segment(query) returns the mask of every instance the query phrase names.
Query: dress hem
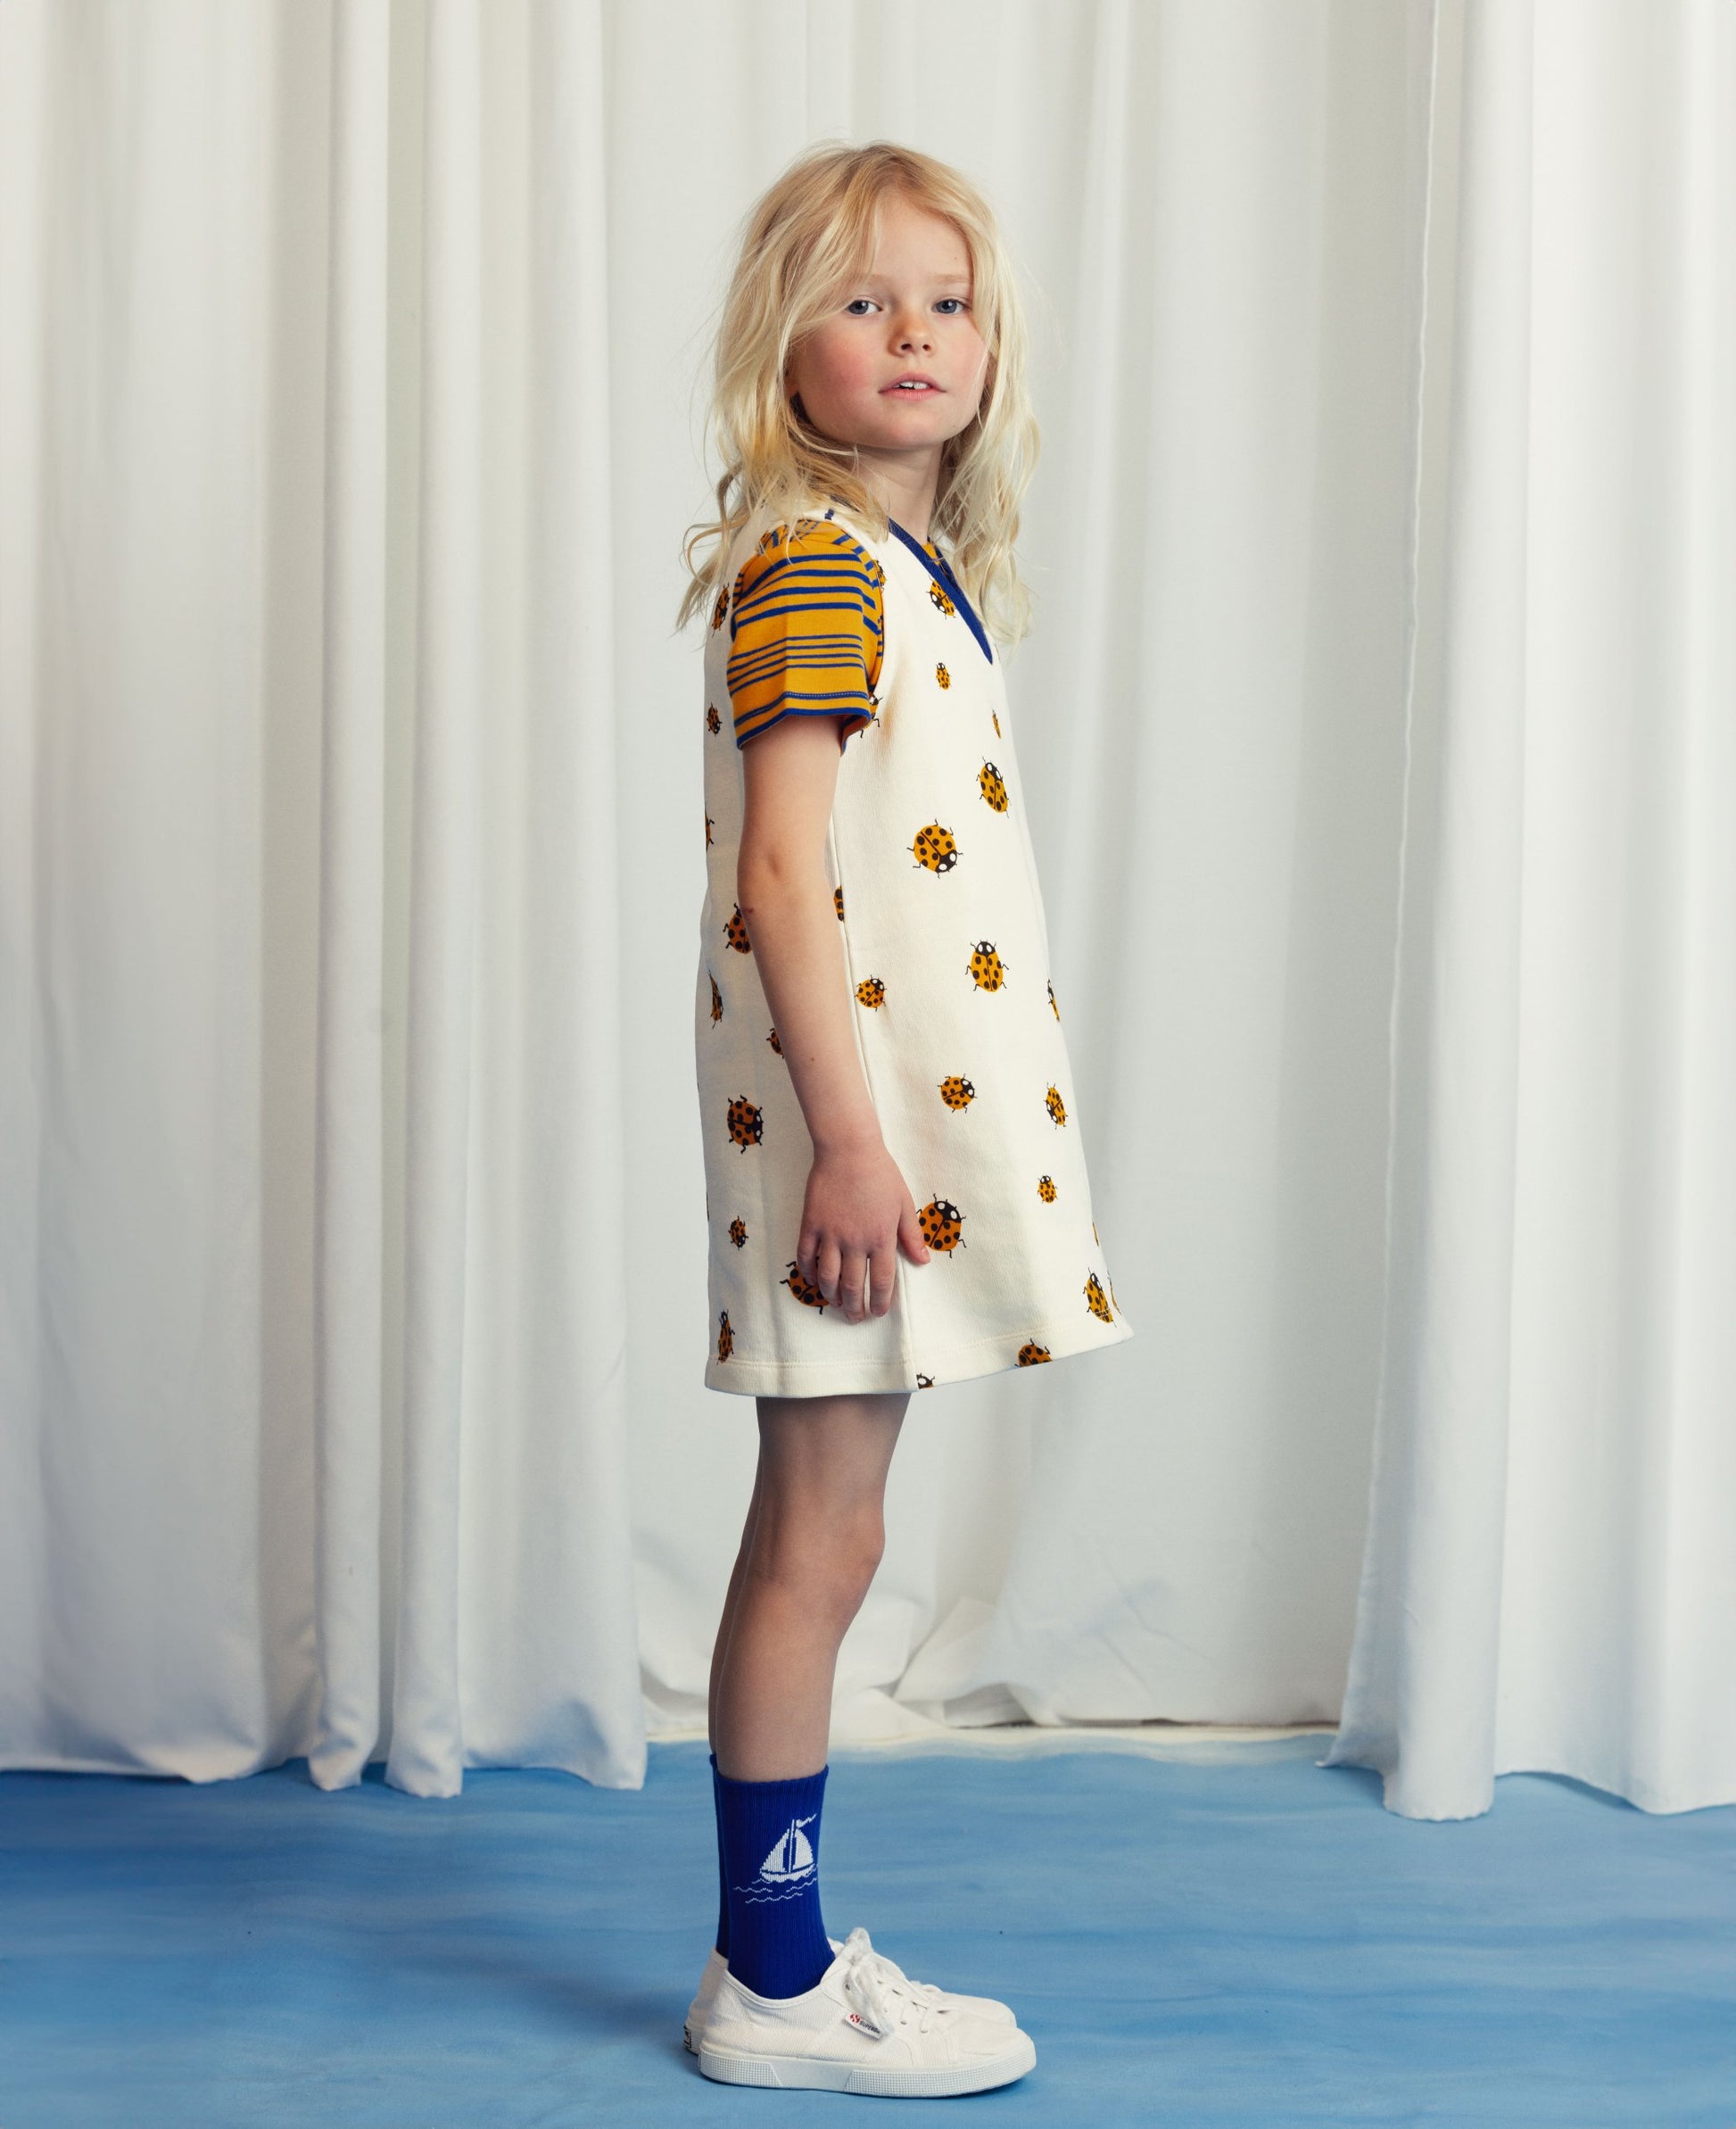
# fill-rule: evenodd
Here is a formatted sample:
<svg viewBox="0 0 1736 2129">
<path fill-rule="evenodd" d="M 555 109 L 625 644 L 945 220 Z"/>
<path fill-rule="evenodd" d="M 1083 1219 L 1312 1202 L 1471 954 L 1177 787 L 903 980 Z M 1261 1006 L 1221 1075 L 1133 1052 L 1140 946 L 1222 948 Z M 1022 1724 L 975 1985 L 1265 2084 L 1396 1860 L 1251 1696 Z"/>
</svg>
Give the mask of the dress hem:
<svg viewBox="0 0 1736 2129">
<path fill-rule="evenodd" d="M 1053 1362 L 1113 1346 L 1135 1336 L 1134 1327 L 1119 1313 L 1113 1325 L 1095 1335 L 1041 1328 L 1027 1340 L 1004 1335 L 951 1348 L 919 1370 L 896 1359 L 867 1363 L 859 1361 L 782 1362 L 721 1361 L 713 1354 L 704 1372 L 704 1387 L 728 1394 L 807 1396 L 908 1390 L 986 1377 L 1042 1362 L 1021 1363 L 1016 1355 L 1026 1342 L 1042 1346 Z M 979 1355 L 1002 1355 L 988 1364 L 979 1364 Z"/>
</svg>

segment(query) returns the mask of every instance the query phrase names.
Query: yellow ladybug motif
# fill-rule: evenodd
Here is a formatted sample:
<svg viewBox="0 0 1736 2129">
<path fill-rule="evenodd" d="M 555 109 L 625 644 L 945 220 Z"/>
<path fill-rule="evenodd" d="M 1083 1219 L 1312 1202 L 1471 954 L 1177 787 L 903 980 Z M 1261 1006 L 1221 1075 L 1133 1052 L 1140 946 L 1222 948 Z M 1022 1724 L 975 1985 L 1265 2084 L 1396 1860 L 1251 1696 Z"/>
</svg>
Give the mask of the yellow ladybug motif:
<svg viewBox="0 0 1736 2129">
<path fill-rule="evenodd" d="M 951 831 L 938 823 L 931 823 L 919 831 L 909 848 L 913 850 L 918 864 L 938 874 L 949 871 L 956 864 L 959 852 Z"/>
<path fill-rule="evenodd" d="M 721 588 L 713 615 L 711 625 L 714 630 L 721 626 L 727 612 L 730 592 L 729 587 Z"/>
<path fill-rule="evenodd" d="M 877 977 L 868 977 L 856 986 L 856 996 L 860 1004 L 872 1009 L 878 1009 L 884 1004 L 886 993 L 882 981 Z"/>
<path fill-rule="evenodd" d="M 975 1097 L 975 1090 L 971 1081 L 959 1075 L 950 1075 L 939 1082 L 938 1090 L 944 1104 L 951 1110 L 963 1111 Z"/>
<path fill-rule="evenodd" d="M 1046 1174 L 1039 1178 L 1037 1188 L 1040 1198 L 1046 1203 L 1054 1203 L 1057 1197 L 1056 1187 L 1049 1175 Z"/>
<path fill-rule="evenodd" d="M 721 992 L 714 976 L 707 972 L 707 976 L 710 982 L 712 994 L 711 1019 L 715 1025 L 723 1016 L 723 1011 Z"/>
<path fill-rule="evenodd" d="M 708 732 L 714 735 L 721 730 L 721 720 L 715 706 L 707 703 L 705 721 Z"/>
<path fill-rule="evenodd" d="M 1103 1289 L 1094 1272 L 1088 1272 L 1083 1290 L 1087 1307 L 1092 1313 L 1106 1322 L 1112 1321 L 1110 1306 Z"/>
<path fill-rule="evenodd" d="M 834 889 L 833 898 L 835 909 L 838 920 L 843 922 L 845 914 L 843 891 L 840 885 Z"/>
<path fill-rule="evenodd" d="M 916 1388 L 926 1388 L 933 1386 L 932 1379 L 918 1371 L 916 1377 Z"/>
<path fill-rule="evenodd" d="M 998 767 L 991 762 L 985 760 L 978 779 L 981 796 L 993 810 L 1004 813 L 1008 808 L 1009 800 L 1006 786 Z"/>
<path fill-rule="evenodd" d="M 1119 1302 L 1115 1297 L 1112 1276 L 1108 1280 L 1110 1295 L 1112 1306 L 1119 1312 Z"/>
<path fill-rule="evenodd" d="M 752 952 L 748 928 L 739 905 L 735 904 L 732 909 L 732 915 L 724 926 L 725 940 L 731 948 L 744 954 Z"/>
<path fill-rule="evenodd" d="M 1046 1098 L 1046 1106 L 1057 1127 L 1066 1125 L 1067 1116 L 1063 1101 L 1057 1089 L 1052 1084 L 1048 1087 Z"/>
<path fill-rule="evenodd" d="M 1058 1007 L 1055 998 L 1052 980 L 1047 982 L 1048 998 L 1055 1018 L 1059 1021 L 1060 1017 Z"/>
<path fill-rule="evenodd" d="M 748 1147 L 761 1142 L 763 1134 L 763 1112 L 745 1096 L 732 1100 L 727 1106 L 726 1118 L 730 1139 L 745 1151 Z"/>
<path fill-rule="evenodd" d="M 787 1279 L 778 1283 L 785 1286 L 798 1301 L 823 1312 L 828 1304 L 823 1292 L 817 1286 L 810 1283 L 799 1272 L 794 1261 L 789 1263 Z"/>
<path fill-rule="evenodd" d="M 991 709 L 991 720 L 993 724 L 996 735 L 998 739 L 1001 735 L 1001 729 L 999 725 L 997 714 Z"/>
<path fill-rule="evenodd" d="M 1092 1230 L 1095 1244 L 1101 1247 L 1096 1228 L 1095 1229 L 1095 1220 L 1092 1223 Z"/>
<path fill-rule="evenodd" d="M 1032 1340 L 1021 1346 L 1018 1352 L 1016 1364 L 1025 1366 L 1050 1362 L 1053 1356 L 1046 1347 Z"/>
<path fill-rule="evenodd" d="M 961 1245 L 963 1215 L 947 1200 L 937 1197 L 921 1209 L 918 1217 L 924 1240 L 931 1249 L 949 1253 Z"/>
<path fill-rule="evenodd" d="M 745 1223 L 740 1218 L 737 1217 L 732 1221 L 727 1230 L 728 1238 L 732 1246 L 739 1249 L 744 1247 L 748 1238 L 748 1234 Z"/>
<path fill-rule="evenodd" d="M 783 1054 L 777 1029 L 773 1025 L 770 1030 L 766 1038 L 768 1044 L 776 1055 L 781 1057 Z"/>
<path fill-rule="evenodd" d="M 949 689 L 951 685 L 951 678 L 948 669 L 944 662 L 938 662 L 936 667 L 936 676 L 938 685 L 943 689 Z"/>
<path fill-rule="evenodd" d="M 973 946 L 967 968 L 977 988 L 996 992 L 1003 988 L 1005 981 L 1005 966 L 992 942 L 981 940 Z"/>
<path fill-rule="evenodd" d="M 951 617 L 956 610 L 950 598 L 937 582 L 930 577 L 929 587 L 929 595 L 932 602 L 944 616 Z"/>
<path fill-rule="evenodd" d="M 707 849 L 713 847 L 714 840 L 712 833 L 712 830 L 714 824 L 714 818 L 707 812 L 705 816 L 705 824 L 706 844 Z"/>
<path fill-rule="evenodd" d="M 727 1310 L 721 1312 L 717 1346 L 717 1357 L 720 1363 L 728 1361 L 733 1351 L 733 1335 Z"/>
</svg>

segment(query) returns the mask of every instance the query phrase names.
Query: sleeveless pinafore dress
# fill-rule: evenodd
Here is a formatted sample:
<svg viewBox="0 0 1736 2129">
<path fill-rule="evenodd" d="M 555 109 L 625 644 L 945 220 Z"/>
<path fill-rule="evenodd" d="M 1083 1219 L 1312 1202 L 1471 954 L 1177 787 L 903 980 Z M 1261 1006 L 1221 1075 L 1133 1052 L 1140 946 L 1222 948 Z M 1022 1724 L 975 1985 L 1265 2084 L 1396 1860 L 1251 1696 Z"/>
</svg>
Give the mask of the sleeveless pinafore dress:
<svg viewBox="0 0 1736 2129">
<path fill-rule="evenodd" d="M 708 887 L 702 915 L 694 1032 L 709 1235 L 709 1345 L 703 1380 L 717 1391 L 793 1396 L 920 1388 L 1059 1359 L 1128 1338 L 1095 1224 L 1077 1100 L 1050 967 L 1046 918 L 1026 816 L 1001 660 L 948 568 L 896 523 L 879 542 L 819 505 L 808 519 L 755 515 L 737 533 L 706 640 L 703 749 Z M 795 1262 L 813 1143 L 781 1049 L 735 891 L 745 783 L 726 679 L 740 567 L 772 529 L 832 526 L 841 557 L 878 591 L 883 635 L 872 714 L 843 742 L 825 856 L 863 1071 L 887 1147 L 910 1188 L 932 1256 L 924 1266 L 897 1256 L 896 1293 L 888 1313 L 854 1323 L 804 1280 Z"/>
</svg>

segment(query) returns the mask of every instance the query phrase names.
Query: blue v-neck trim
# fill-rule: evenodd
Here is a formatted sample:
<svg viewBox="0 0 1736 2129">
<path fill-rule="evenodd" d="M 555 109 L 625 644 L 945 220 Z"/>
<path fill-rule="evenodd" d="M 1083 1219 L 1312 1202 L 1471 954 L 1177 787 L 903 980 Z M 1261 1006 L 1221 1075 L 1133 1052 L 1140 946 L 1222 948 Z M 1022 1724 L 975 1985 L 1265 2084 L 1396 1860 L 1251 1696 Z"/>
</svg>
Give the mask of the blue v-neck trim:
<svg viewBox="0 0 1736 2129">
<path fill-rule="evenodd" d="M 994 654 L 982 625 L 944 557 L 938 560 L 897 521 L 888 517 L 890 529 L 916 557 L 934 579 L 956 603 L 987 659 L 993 664 Z"/>
</svg>

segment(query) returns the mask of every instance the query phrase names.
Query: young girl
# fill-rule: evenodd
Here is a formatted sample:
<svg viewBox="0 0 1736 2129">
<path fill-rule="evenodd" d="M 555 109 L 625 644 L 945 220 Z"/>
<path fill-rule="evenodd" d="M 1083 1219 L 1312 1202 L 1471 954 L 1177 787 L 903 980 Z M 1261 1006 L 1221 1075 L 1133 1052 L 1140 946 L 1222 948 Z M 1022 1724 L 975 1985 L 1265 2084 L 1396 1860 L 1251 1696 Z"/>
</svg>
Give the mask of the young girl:
<svg viewBox="0 0 1736 2129">
<path fill-rule="evenodd" d="M 703 913 L 696 1038 L 715 1334 L 704 1379 L 757 1401 L 758 1470 L 712 1660 L 710 1736 L 720 1868 L 718 1935 L 686 2023 L 707 2077 L 913 2097 L 962 2093 L 1011 2082 L 1036 2060 L 1012 2010 L 913 1980 L 876 1950 L 864 1927 L 839 1943 L 822 1922 L 817 1862 L 835 1657 L 881 1558 L 883 1493 L 911 1391 L 1047 1362 L 1127 1338 L 1094 1222 L 1046 930 L 1016 764 L 1001 648 L 1022 633 L 1027 595 L 1011 546 L 1037 435 L 1023 390 L 1023 326 L 988 205 L 957 171 L 905 147 L 825 145 L 801 157 L 752 211 L 720 327 L 714 415 L 728 468 L 719 485 L 720 520 L 691 536 L 682 619 L 707 613 L 703 730 L 708 891 Z M 703 569 L 690 561 L 700 538 L 717 542 Z"/>
</svg>

